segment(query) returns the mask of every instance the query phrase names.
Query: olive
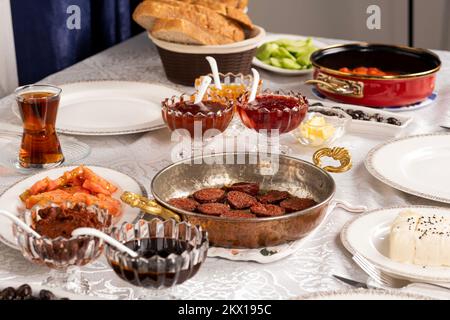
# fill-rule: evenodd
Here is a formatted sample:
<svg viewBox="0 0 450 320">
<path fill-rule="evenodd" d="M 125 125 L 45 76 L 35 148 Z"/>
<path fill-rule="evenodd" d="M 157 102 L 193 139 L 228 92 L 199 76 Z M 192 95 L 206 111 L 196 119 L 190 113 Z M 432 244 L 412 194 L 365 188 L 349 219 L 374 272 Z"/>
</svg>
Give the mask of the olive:
<svg viewBox="0 0 450 320">
<path fill-rule="evenodd" d="M 42 290 L 41 290 L 39 294 L 39 298 L 42 300 L 54 300 L 56 298 L 54 294 L 50 291 L 44 289 Z"/>
<path fill-rule="evenodd" d="M 384 118 L 379 114 L 377 113 L 373 115 L 373 116 L 377 122 L 384 122 Z"/>
<path fill-rule="evenodd" d="M 0 300 L 14 300 L 16 296 L 16 292 L 14 288 L 10 287 L 8 287 L 6 288 L 0 292 Z"/>
<path fill-rule="evenodd" d="M 17 288 L 16 293 L 18 297 L 24 298 L 32 295 L 32 289 L 28 284 L 24 284 Z"/>
<path fill-rule="evenodd" d="M 341 110 L 341 111 L 345 111 L 343 108 L 336 106 L 332 108 L 334 109 Z"/>
<path fill-rule="evenodd" d="M 319 102 L 317 102 L 310 105 L 311 106 L 313 107 L 314 106 L 323 106 L 323 104 Z"/>
<path fill-rule="evenodd" d="M 400 121 L 397 119 L 393 117 L 391 117 L 387 119 L 387 123 L 398 126 L 401 126 L 402 125 Z"/>
<path fill-rule="evenodd" d="M 352 115 L 353 119 L 358 120 L 363 120 L 365 114 L 364 112 L 359 110 L 355 110 Z"/>
</svg>

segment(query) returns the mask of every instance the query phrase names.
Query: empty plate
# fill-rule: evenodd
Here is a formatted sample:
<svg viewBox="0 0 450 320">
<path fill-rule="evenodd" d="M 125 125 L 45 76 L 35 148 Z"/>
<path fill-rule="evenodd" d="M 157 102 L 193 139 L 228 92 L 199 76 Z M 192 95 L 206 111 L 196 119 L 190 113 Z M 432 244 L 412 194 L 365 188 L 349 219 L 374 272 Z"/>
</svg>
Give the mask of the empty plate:
<svg viewBox="0 0 450 320">
<path fill-rule="evenodd" d="M 365 162 L 366 167 L 371 174 L 381 181 L 394 188 L 410 194 L 440 202 L 450 203 L 450 172 L 449 168 L 450 160 L 450 134 L 440 133 L 442 134 L 430 134 L 406 137 L 388 142 L 378 146 L 371 150 L 368 155 Z"/>
</svg>

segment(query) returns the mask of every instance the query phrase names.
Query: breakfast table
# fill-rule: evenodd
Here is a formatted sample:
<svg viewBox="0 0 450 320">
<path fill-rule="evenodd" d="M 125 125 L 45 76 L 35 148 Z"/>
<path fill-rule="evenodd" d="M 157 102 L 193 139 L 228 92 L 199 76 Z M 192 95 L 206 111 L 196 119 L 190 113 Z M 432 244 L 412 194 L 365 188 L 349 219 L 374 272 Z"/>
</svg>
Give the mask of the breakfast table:
<svg viewBox="0 0 450 320">
<path fill-rule="evenodd" d="M 339 236 L 341 229 L 355 215 L 337 207 L 327 218 L 312 237 L 308 238 L 297 251 L 282 260 L 267 264 L 212 258 L 208 258 L 196 276 L 176 288 L 175 295 L 180 299 L 288 299 L 313 293 L 338 290 L 346 290 L 350 287 L 333 278 L 332 273 L 363 281 L 368 277 L 352 260 L 351 256 L 342 245 Z M 144 33 L 41 80 L 41 82 L 59 85 L 73 82 L 103 80 L 121 80 L 156 83 L 172 87 L 181 91 L 191 92 L 193 88 L 177 86 L 167 80 L 156 49 Z M 91 146 L 91 153 L 82 163 L 108 167 L 124 173 L 134 178 L 144 186 L 151 195 L 150 182 L 157 172 L 171 163 L 171 143 L 169 130 L 164 128 L 152 132 L 118 136 L 93 136 L 76 138 Z M 370 209 L 408 205 L 450 206 L 410 195 L 389 187 L 371 176 L 364 166 L 364 160 L 370 149 L 390 138 L 385 136 L 347 134 L 335 144 L 347 148 L 352 156 L 353 168 L 346 173 L 332 174 L 337 184 L 336 199 L 344 200 L 353 205 L 362 205 Z M 437 79 L 437 100 L 431 105 L 415 111 L 408 111 L 403 114 L 414 117 L 414 121 L 406 130 L 405 135 L 445 132 L 439 125 L 450 122 L 450 51 L 435 51 L 444 63 Z M 0 287 L 17 286 L 24 283 L 39 285 L 49 272 L 47 268 L 34 265 L 23 258 L 20 252 L 0 243 Z M 108 265 L 105 258 L 101 258 L 80 270 L 92 285 L 91 298 L 108 299 L 134 299 L 138 291 L 118 278 Z M 296 77 L 283 76 L 260 70 L 265 88 L 300 91 L 309 98 L 316 99 L 309 87 L 303 84 L 311 75 Z M 20 125 L 20 121 L 10 109 L 15 97 L 11 95 L 0 100 L 0 121 Z M 302 146 L 292 137 L 288 135 L 281 140 L 292 148 L 292 156 L 311 162 L 313 150 Z M 8 169 L 0 167 L 0 193 L 24 177 Z M 326 44 L 343 43 L 343 40 L 319 39 Z"/>
</svg>

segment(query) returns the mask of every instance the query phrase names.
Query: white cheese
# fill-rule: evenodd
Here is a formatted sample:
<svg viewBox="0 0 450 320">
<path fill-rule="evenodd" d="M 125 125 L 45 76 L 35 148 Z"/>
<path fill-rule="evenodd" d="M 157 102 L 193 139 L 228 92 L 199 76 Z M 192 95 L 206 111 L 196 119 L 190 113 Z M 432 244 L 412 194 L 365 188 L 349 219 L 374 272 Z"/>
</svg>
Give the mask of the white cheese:
<svg viewBox="0 0 450 320">
<path fill-rule="evenodd" d="M 450 266 L 450 219 L 439 215 L 421 215 L 409 210 L 400 213 L 392 225 L 390 236 L 390 256 L 392 260 L 404 263 L 411 263 L 424 266 Z"/>
<path fill-rule="evenodd" d="M 391 259 L 398 262 L 407 263 L 413 263 L 415 255 L 415 232 L 420 215 L 415 213 L 411 211 L 405 211 L 400 213 L 393 223 L 391 227 L 390 238 L 390 255 Z"/>
</svg>

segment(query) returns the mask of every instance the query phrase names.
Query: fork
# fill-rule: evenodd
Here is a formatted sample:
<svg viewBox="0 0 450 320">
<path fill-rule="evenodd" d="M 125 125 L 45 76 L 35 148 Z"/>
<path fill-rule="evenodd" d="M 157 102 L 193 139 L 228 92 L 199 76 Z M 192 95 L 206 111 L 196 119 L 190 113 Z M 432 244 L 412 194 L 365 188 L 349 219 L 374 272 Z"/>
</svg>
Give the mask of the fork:
<svg viewBox="0 0 450 320">
<path fill-rule="evenodd" d="M 414 282 L 402 279 L 398 279 L 391 276 L 385 273 L 378 269 L 374 266 L 364 257 L 357 253 L 353 257 L 353 259 L 358 266 L 364 271 L 377 283 L 382 286 L 397 289 L 403 288 L 413 283 L 417 283 L 424 284 L 436 287 L 443 289 L 450 290 L 450 288 L 448 287 L 432 283 L 420 281 L 421 282 Z"/>
</svg>

